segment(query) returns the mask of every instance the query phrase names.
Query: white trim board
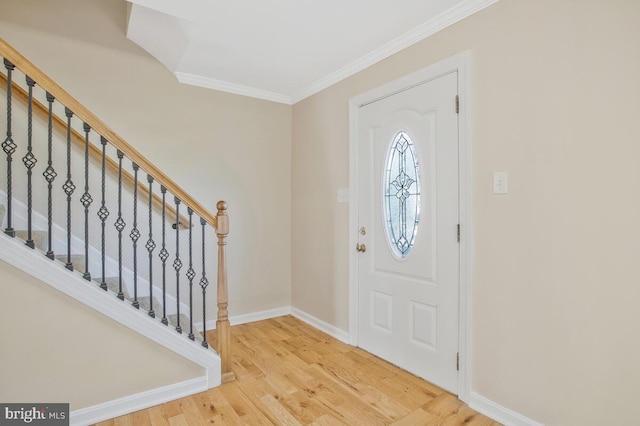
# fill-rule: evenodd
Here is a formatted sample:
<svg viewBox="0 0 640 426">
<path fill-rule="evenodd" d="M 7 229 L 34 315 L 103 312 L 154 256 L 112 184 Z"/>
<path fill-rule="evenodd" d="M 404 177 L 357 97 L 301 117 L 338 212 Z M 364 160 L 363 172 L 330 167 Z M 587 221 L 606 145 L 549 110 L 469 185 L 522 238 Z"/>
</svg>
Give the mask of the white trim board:
<svg viewBox="0 0 640 426">
<path fill-rule="evenodd" d="M 292 105 L 292 98 L 283 94 L 241 85 L 193 74 L 177 71 L 174 74 L 179 82 L 185 84 L 211 89 L 234 94 L 251 97 L 284 104 Z"/>
<path fill-rule="evenodd" d="M 537 422 L 496 403 L 472 391 L 469 398 L 468 404 L 470 408 L 489 417 L 494 420 L 508 426 L 542 426 L 542 424 Z"/>
<path fill-rule="evenodd" d="M 283 307 L 251 313 L 233 316 L 229 317 L 230 324 L 231 326 L 269 319 L 285 316 L 291 314 L 291 307 Z M 216 319 L 206 321 L 208 331 L 217 329 Z M 202 322 L 197 322 L 193 325 L 199 332 L 203 332 Z"/>
<path fill-rule="evenodd" d="M 472 370 L 471 355 L 472 330 L 471 323 L 471 261 L 472 257 L 471 188 L 471 132 L 469 79 L 471 62 L 470 53 L 463 52 L 355 97 L 349 100 L 349 142 L 350 168 L 349 247 L 356 247 L 358 231 L 358 212 L 357 208 L 358 186 L 358 110 L 362 106 L 452 72 L 458 72 L 458 92 L 460 100 L 460 107 L 458 120 L 459 126 L 459 218 L 462 231 L 460 245 L 460 271 L 459 341 L 458 345 L 460 360 L 460 368 L 458 376 L 458 395 L 463 402 L 468 400 L 471 387 Z M 349 344 L 358 345 L 358 287 L 357 258 L 355 250 L 349 250 Z"/>
<path fill-rule="evenodd" d="M 61 262 L 54 262 L 47 258 L 41 250 L 30 248 L 3 233 L 0 236 L 0 259 L 82 303 L 185 358 L 200 366 L 205 370 L 204 379 L 209 388 L 217 386 L 221 383 L 221 361 L 219 355 L 212 350 L 206 349 L 188 339 L 186 335 L 177 333 L 161 324 L 159 320 L 151 318 L 145 313 L 133 308 L 128 304 L 118 299 L 115 294 L 103 291 L 97 286 L 88 284 L 77 271 L 71 272 L 65 268 Z"/>
<path fill-rule="evenodd" d="M 295 317 L 310 325 L 315 328 L 320 330 L 331 336 L 344 343 L 350 344 L 349 339 L 349 334 L 345 331 L 335 326 L 325 322 L 307 313 L 296 308 L 291 307 L 291 314 Z"/>
<path fill-rule="evenodd" d="M 96 423 L 144 409 L 170 401 L 174 400 L 207 390 L 207 382 L 205 378 L 197 378 L 190 380 L 147 391 L 93 406 L 73 411 L 70 414 L 70 425 L 75 425 L 82 426 Z"/>
<path fill-rule="evenodd" d="M 333 325 L 319 319 L 301 310 L 291 306 L 287 306 L 258 312 L 233 316 L 229 318 L 231 325 L 236 325 L 243 324 L 290 315 L 295 317 L 315 328 L 345 343 L 349 344 L 349 336 L 347 332 Z M 216 329 L 216 320 L 211 320 L 207 322 L 207 330 L 212 330 Z M 202 333 L 202 322 L 193 325 Z"/>
</svg>

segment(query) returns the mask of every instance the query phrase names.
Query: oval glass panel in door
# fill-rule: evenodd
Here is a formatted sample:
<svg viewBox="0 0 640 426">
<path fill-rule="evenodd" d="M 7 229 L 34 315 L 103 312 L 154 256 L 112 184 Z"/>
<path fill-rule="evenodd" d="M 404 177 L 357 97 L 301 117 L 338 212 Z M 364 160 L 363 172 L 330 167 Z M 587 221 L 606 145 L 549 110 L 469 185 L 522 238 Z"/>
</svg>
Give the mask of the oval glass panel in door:
<svg viewBox="0 0 640 426">
<path fill-rule="evenodd" d="M 414 144 L 406 131 L 400 131 L 394 137 L 388 150 L 383 185 L 383 206 L 387 239 L 392 252 L 396 258 L 403 259 L 408 256 L 414 244 L 420 218 L 420 173 L 419 166 Z"/>
</svg>

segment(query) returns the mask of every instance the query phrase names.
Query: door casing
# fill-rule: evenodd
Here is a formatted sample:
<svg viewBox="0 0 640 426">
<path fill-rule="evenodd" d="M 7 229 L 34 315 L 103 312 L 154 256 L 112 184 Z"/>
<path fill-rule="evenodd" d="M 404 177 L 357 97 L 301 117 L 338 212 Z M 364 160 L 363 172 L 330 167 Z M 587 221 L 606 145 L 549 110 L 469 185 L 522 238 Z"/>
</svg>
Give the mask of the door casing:
<svg viewBox="0 0 640 426">
<path fill-rule="evenodd" d="M 358 113 L 360 107 L 454 71 L 458 71 L 458 84 L 459 108 L 458 123 L 459 145 L 459 200 L 461 235 L 459 247 L 460 254 L 459 353 L 458 398 L 463 401 L 468 401 L 471 388 L 471 355 L 472 351 L 471 304 L 472 251 L 473 245 L 472 237 L 471 192 L 472 185 L 471 160 L 471 126 L 469 78 L 471 61 L 469 52 L 463 52 L 350 99 L 349 104 L 349 146 L 350 168 L 349 211 L 349 344 L 358 345 L 358 254 L 355 249 L 358 239 Z"/>
</svg>

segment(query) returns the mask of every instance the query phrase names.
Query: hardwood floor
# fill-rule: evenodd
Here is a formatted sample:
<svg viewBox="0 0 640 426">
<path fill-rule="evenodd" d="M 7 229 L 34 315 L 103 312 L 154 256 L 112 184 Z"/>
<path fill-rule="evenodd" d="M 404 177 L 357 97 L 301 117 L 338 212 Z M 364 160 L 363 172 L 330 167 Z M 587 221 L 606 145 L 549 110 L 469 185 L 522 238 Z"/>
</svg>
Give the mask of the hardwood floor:
<svg viewBox="0 0 640 426">
<path fill-rule="evenodd" d="M 488 426 L 499 424 L 469 408 L 454 396 L 360 349 L 345 344 L 291 316 L 286 316 L 232 327 L 233 367 L 237 380 L 214 389 L 100 423 L 96 426 L 145 425 L 166 425 L 173 426 L 214 424 L 227 425 L 454 425 Z M 211 343 L 215 340 L 215 331 L 206 336 Z"/>
</svg>

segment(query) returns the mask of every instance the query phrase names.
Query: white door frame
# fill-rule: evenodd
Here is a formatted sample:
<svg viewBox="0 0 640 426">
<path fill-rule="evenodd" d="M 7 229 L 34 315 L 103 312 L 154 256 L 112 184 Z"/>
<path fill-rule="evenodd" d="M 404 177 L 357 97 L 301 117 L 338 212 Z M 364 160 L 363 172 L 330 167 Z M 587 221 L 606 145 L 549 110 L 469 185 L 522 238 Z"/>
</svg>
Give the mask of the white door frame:
<svg viewBox="0 0 640 426">
<path fill-rule="evenodd" d="M 464 52 L 357 96 L 349 99 L 349 154 L 350 158 L 349 239 L 349 344 L 358 345 L 358 288 L 357 253 L 355 249 L 358 239 L 358 113 L 360 107 L 454 71 L 458 72 L 459 115 L 458 119 L 459 151 L 459 208 L 461 232 L 460 249 L 459 353 L 458 398 L 463 401 L 468 401 L 471 388 L 471 346 L 472 342 L 471 311 L 471 281 L 473 240 L 471 206 L 471 165 L 471 135 L 470 92 L 469 87 L 471 58 L 469 52 Z"/>
</svg>

